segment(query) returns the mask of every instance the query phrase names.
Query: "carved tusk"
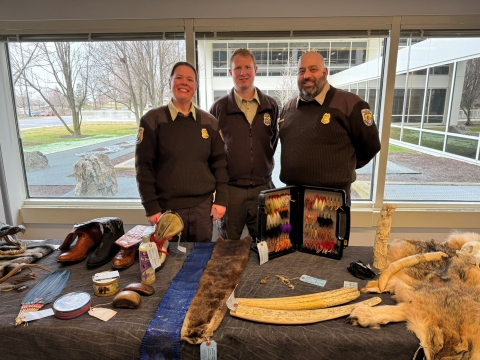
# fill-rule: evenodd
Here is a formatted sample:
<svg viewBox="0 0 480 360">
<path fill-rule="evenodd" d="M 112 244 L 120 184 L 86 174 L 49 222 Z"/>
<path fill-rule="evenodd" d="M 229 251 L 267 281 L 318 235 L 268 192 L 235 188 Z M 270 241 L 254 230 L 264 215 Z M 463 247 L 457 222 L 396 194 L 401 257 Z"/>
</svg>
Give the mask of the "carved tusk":
<svg viewBox="0 0 480 360">
<path fill-rule="evenodd" d="M 230 311 L 231 316 L 262 323 L 288 325 L 307 324 L 320 322 L 337 318 L 349 315 L 357 306 L 374 306 L 380 303 L 381 299 L 379 297 L 375 297 L 358 303 L 331 308 L 312 310 L 274 310 L 255 307 L 251 307 L 240 304 L 237 306 L 235 311 Z"/>
<path fill-rule="evenodd" d="M 439 261 L 443 258 L 449 256 L 443 252 L 429 252 L 431 253 L 418 254 L 412 255 L 398 260 L 390 264 L 388 268 L 382 272 L 378 280 L 378 285 L 380 292 L 383 292 L 391 276 L 392 276 L 399 271 L 404 268 L 411 267 L 421 263 Z"/>
<path fill-rule="evenodd" d="M 311 294 L 298 296 L 271 298 L 265 298 L 261 299 L 257 298 L 235 298 L 239 303 L 246 306 L 278 310 L 305 310 L 325 308 L 347 303 L 358 298 L 360 296 L 360 292 L 354 288 L 341 288 L 335 290 Z"/>
</svg>

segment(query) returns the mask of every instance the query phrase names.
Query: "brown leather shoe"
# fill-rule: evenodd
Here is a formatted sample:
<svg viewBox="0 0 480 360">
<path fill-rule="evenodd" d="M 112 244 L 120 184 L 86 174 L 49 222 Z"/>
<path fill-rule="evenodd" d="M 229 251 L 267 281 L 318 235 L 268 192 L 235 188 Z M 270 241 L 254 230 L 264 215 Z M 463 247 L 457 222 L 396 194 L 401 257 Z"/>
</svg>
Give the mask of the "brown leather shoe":
<svg viewBox="0 0 480 360">
<path fill-rule="evenodd" d="M 100 229 L 97 227 L 88 227 L 80 230 L 76 230 L 69 233 L 62 244 L 59 249 L 63 251 L 68 250 L 60 255 L 57 260 L 59 262 L 75 262 L 80 261 L 86 258 L 89 251 L 96 247 L 100 243 L 102 236 Z M 70 247 L 76 237 L 77 240 L 75 244 L 71 249 Z"/>
<path fill-rule="evenodd" d="M 134 264 L 136 256 L 138 252 L 139 244 L 137 244 L 125 249 L 121 249 L 113 259 L 112 268 L 119 269 L 127 268 Z"/>
</svg>

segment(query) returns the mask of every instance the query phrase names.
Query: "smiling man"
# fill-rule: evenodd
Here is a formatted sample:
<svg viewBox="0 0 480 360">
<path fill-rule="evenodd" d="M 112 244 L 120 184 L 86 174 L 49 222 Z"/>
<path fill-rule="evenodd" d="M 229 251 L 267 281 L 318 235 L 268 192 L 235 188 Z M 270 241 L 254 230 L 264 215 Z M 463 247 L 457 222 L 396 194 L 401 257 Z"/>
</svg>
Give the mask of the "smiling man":
<svg viewBox="0 0 480 360">
<path fill-rule="evenodd" d="M 274 164 L 273 157 L 277 140 L 277 125 L 278 107 L 276 101 L 262 92 L 254 86 L 254 81 L 257 70 L 255 59 L 252 53 L 247 49 L 238 49 L 231 55 L 229 73 L 233 79 L 234 87 L 229 94 L 217 100 L 213 105 L 210 111 L 219 121 L 227 155 L 229 181 L 228 186 L 229 201 L 226 215 L 219 221 L 219 234 L 226 238 L 235 240 L 240 238 L 245 225 L 254 240 L 257 235 L 257 202 L 260 191 L 273 188 L 271 177 Z"/>
<path fill-rule="evenodd" d="M 368 103 L 355 94 L 335 88 L 329 84 L 327 78 L 328 70 L 324 65 L 324 59 L 319 53 L 311 51 L 301 55 L 298 66 L 298 81 L 299 96 L 289 101 L 283 109 L 279 119 L 279 136 L 282 148 L 280 180 L 288 185 L 304 185 L 342 189 L 346 191 L 349 204 L 351 184 L 357 179 L 355 169 L 361 168 L 371 161 L 380 148 L 379 134 Z"/>
</svg>

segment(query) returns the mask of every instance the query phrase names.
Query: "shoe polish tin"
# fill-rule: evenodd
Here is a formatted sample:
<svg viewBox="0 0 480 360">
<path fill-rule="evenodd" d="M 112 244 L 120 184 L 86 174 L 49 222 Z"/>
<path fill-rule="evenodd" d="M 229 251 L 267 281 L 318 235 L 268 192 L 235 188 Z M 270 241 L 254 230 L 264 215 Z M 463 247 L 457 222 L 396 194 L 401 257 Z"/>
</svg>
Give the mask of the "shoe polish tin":
<svg viewBox="0 0 480 360">
<path fill-rule="evenodd" d="M 105 272 L 98 273 L 92 278 L 93 284 L 94 293 L 96 296 L 105 297 L 115 295 L 119 290 L 119 275 L 118 271 L 103 271 Z"/>
<path fill-rule="evenodd" d="M 55 301 L 53 305 L 53 309 L 55 317 L 62 319 L 73 319 L 80 316 L 89 311 L 91 304 L 91 298 L 89 294 L 85 292 L 73 292 L 62 296 Z"/>
</svg>

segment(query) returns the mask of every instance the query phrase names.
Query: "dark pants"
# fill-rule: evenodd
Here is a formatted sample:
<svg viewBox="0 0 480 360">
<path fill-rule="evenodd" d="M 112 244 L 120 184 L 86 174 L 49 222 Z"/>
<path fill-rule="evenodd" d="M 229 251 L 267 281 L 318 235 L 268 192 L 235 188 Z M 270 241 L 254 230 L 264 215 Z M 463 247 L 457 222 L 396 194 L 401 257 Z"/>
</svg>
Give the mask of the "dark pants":
<svg viewBox="0 0 480 360">
<path fill-rule="evenodd" d="M 175 212 L 182 218 L 184 225 L 181 235 L 181 242 L 187 241 L 190 242 L 211 242 L 213 234 L 213 222 L 210 214 L 213 201 L 213 196 L 210 198 L 196 206 L 189 208 L 172 210 Z M 174 240 L 178 240 L 178 236 L 177 238 Z"/>
<path fill-rule="evenodd" d="M 257 210 L 258 198 L 261 191 L 275 188 L 272 181 L 262 185 L 252 187 L 228 186 L 228 192 L 229 200 L 226 213 L 223 218 L 218 221 L 218 229 L 219 235 L 226 239 L 239 240 L 246 224 L 250 235 L 255 240 L 257 236 Z"/>
</svg>

